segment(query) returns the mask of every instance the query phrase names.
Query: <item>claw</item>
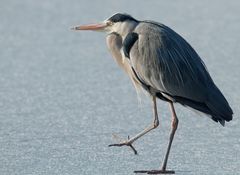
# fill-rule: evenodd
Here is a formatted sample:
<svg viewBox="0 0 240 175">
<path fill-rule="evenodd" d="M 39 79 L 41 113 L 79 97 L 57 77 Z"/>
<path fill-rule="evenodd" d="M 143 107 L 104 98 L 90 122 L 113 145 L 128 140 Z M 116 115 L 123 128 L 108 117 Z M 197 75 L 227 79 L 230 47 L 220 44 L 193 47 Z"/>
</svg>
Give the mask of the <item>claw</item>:
<svg viewBox="0 0 240 175">
<path fill-rule="evenodd" d="M 138 154 L 136 149 L 131 145 L 133 144 L 128 145 L 130 146 L 136 156 Z"/>
<path fill-rule="evenodd" d="M 137 155 L 137 151 L 136 150 L 133 146 L 131 142 L 129 142 L 130 138 L 128 135 L 128 140 L 126 141 L 121 141 L 121 142 L 116 144 L 112 144 L 108 145 L 109 147 L 116 146 L 120 147 L 123 146 L 129 146 L 133 151 L 135 155 Z M 114 134 L 114 136 L 113 134 L 114 138 L 117 138 L 119 140 L 123 140 L 119 138 L 121 137 L 118 137 L 118 136 Z"/>
</svg>

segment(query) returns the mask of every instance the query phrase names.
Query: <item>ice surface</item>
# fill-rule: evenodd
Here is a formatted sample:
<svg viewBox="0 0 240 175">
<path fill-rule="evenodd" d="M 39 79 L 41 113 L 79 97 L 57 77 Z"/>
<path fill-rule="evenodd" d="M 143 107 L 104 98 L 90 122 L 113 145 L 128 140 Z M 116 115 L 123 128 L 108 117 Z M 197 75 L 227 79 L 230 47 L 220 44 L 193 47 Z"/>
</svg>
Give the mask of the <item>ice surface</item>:
<svg viewBox="0 0 240 175">
<path fill-rule="evenodd" d="M 117 12 L 127 12 L 139 19 L 152 19 L 163 23 L 169 26 L 186 38 L 196 50 L 205 62 L 213 78 L 228 100 L 234 111 L 234 120 L 223 127 L 206 117 L 201 117 L 181 106 L 176 106 L 180 122 L 173 146 L 168 166 L 180 175 L 186 175 L 199 174 L 203 175 L 240 174 L 240 138 L 239 107 L 240 93 L 239 89 L 240 65 L 240 34 L 240 1 L 236 0 L 190 1 L 131 1 L 127 0 L 119 1 L 85 1 L 43 0 L 39 1 L 23 0 L 1 0 L 0 5 L 0 175 L 28 175 L 32 174 L 63 175 L 104 175 L 108 174 L 121 175 L 133 174 L 133 170 L 155 169 L 159 167 L 166 150 L 170 125 L 170 114 L 166 103 L 158 102 L 160 122 L 160 127 L 135 143 L 139 155 L 135 156 L 129 148 L 108 148 L 107 145 L 116 142 L 112 138 L 112 132 L 124 138 L 140 131 L 152 121 L 151 104 L 147 97 L 143 97 L 141 106 L 138 103 L 136 94 L 129 80 L 113 61 L 105 46 L 105 35 L 101 33 L 85 32 L 74 32 L 69 29 L 74 25 L 100 21 Z"/>
</svg>

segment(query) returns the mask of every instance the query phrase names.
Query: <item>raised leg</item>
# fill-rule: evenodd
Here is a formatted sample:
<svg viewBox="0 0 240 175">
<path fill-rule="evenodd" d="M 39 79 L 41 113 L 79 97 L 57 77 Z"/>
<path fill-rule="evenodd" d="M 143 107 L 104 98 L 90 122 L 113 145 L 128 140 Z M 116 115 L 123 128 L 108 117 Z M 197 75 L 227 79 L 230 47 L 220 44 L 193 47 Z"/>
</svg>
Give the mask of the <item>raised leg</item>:
<svg viewBox="0 0 240 175">
<path fill-rule="evenodd" d="M 159 123 L 157 111 L 156 96 L 152 96 L 153 108 L 153 113 L 154 119 L 153 123 L 141 132 L 135 136 L 127 140 L 117 144 L 112 144 L 108 146 L 130 146 L 133 150 L 136 155 L 137 153 L 137 152 L 133 146 L 132 147 L 132 143 L 141 137 L 146 134 L 150 131 L 158 127 Z"/>
<path fill-rule="evenodd" d="M 162 166 L 160 170 L 143 171 L 134 171 L 135 173 L 139 173 L 156 174 L 174 174 L 175 172 L 170 170 L 166 170 L 167 164 L 168 159 L 172 143 L 174 136 L 178 126 L 178 119 L 174 108 L 173 103 L 170 103 L 170 107 L 172 114 L 172 121 L 171 125 L 172 127 L 171 131 L 168 145 L 166 154 L 165 155 L 164 160 Z"/>
</svg>

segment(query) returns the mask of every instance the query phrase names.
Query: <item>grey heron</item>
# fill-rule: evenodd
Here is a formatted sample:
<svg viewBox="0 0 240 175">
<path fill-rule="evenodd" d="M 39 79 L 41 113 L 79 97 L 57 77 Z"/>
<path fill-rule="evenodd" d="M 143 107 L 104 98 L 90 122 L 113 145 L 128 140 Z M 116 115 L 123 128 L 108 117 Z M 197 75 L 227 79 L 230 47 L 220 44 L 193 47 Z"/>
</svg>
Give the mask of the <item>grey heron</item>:
<svg viewBox="0 0 240 175">
<path fill-rule="evenodd" d="M 153 105 L 153 121 L 151 125 L 135 136 L 117 144 L 112 144 L 108 146 L 129 146 L 137 153 L 132 144 L 138 139 L 150 131 L 158 127 L 159 123 L 157 108 L 156 99 L 160 99 L 169 103 L 172 116 L 171 131 L 167 150 L 160 170 L 144 171 L 135 171 L 138 172 L 153 174 L 162 173 L 174 173 L 174 171 L 170 171 L 166 169 L 169 155 L 173 139 L 178 126 L 178 119 L 174 107 L 174 103 L 179 103 L 201 112 L 209 116 L 213 121 L 218 122 L 224 126 L 225 122 L 232 120 L 233 112 L 227 101 L 210 76 L 204 63 L 200 57 L 185 39 L 168 27 L 160 23 L 148 20 L 144 21 L 140 21 L 127 14 L 117 13 L 99 24 L 83 25 L 72 28 L 75 30 L 83 30 L 102 31 L 107 33 L 107 45 L 113 57 L 121 68 L 125 71 L 130 78 L 132 82 L 137 89 L 143 89 L 151 96 Z"/>
</svg>

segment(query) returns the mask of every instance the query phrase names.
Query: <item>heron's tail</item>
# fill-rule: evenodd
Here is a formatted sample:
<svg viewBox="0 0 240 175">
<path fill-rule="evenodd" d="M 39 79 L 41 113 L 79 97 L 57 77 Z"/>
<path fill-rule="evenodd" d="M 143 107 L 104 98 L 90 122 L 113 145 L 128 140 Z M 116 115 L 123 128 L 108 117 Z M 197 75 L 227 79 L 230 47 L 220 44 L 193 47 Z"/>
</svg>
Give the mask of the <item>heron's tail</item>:
<svg viewBox="0 0 240 175">
<path fill-rule="evenodd" d="M 214 85 L 214 86 L 215 87 L 211 88 L 211 92 L 209 92 L 209 97 L 207 103 L 206 101 L 206 106 L 210 109 L 211 113 L 212 119 L 217 122 L 221 122 L 219 123 L 224 126 L 226 120 L 228 122 L 233 119 L 232 118 L 233 112 L 227 101 L 223 95 L 218 88 Z"/>
<path fill-rule="evenodd" d="M 198 102 L 188 99 L 174 96 L 175 101 L 185 106 L 188 106 L 198 111 L 200 111 L 211 116 L 211 117 L 215 122 L 219 122 L 220 124 L 224 126 L 225 125 L 225 121 L 229 121 L 232 120 L 233 111 L 232 110 L 227 101 L 223 95 L 218 88 L 214 85 L 213 86 L 208 93 L 208 100 L 205 102 Z"/>
</svg>

